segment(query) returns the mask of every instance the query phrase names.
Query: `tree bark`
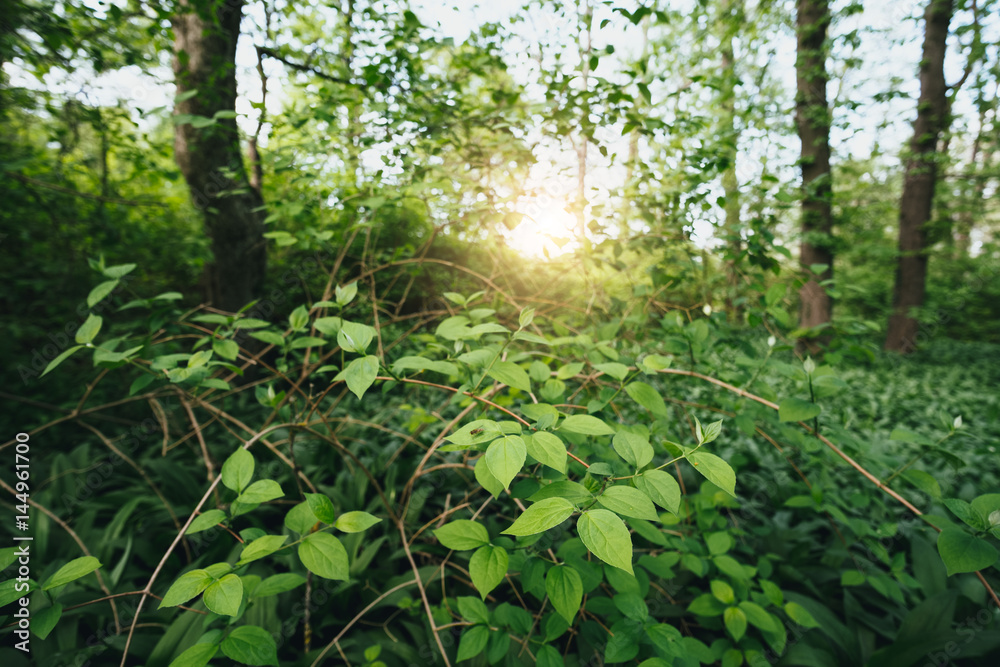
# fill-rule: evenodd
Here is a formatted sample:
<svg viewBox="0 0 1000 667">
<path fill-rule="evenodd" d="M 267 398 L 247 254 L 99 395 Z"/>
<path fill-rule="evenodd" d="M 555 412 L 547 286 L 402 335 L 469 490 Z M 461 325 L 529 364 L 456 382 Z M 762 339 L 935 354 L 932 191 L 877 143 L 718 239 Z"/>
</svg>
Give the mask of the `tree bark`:
<svg viewBox="0 0 1000 667">
<path fill-rule="evenodd" d="M 266 266 L 266 246 L 263 236 L 263 200 L 258 191 L 250 187 L 241 154 L 236 120 L 232 117 L 219 119 L 204 128 L 191 123 L 177 123 L 175 127 L 175 159 L 190 188 L 192 200 L 202 214 L 215 260 L 205 270 L 207 301 L 221 310 L 235 312 L 261 294 Z M 183 13 L 174 17 L 172 24 L 174 35 L 174 71 L 179 99 L 174 113 L 214 118 L 219 111 L 234 115 L 236 97 L 235 56 L 243 8 L 243 0 L 188 0 L 181 4 Z M 197 93 L 186 99 L 184 95 L 193 91 Z"/>
<path fill-rule="evenodd" d="M 725 274 L 726 278 L 725 305 L 728 319 L 737 324 L 743 320 L 743 308 L 735 303 L 739 295 L 739 260 L 742 253 L 741 231 L 741 203 L 738 176 L 736 171 L 740 133 L 737 123 L 736 98 L 736 87 L 737 79 L 734 44 L 736 36 L 744 20 L 742 0 L 721 0 L 719 28 L 722 74 L 719 96 L 720 118 L 719 133 L 726 165 L 721 179 L 725 200 L 725 218 L 723 228 L 726 244 Z"/>
<path fill-rule="evenodd" d="M 920 322 L 913 316 L 912 310 L 924 304 L 928 258 L 926 252 L 926 225 L 930 219 L 937 176 L 937 144 L 948 123 L 948 90 L 944 76 L 944 65 L 949 27 L 953 11 L 953 0 L 930 0 L 925 13 L 925 32 L 920 70 L 920 92 L 909 157 L 906 162 L 903 189 L 900 205 L 898 256 L 892 307 L 885 345 L 885 350 L 908 353 L 916 348 Z"/>
<path fill-rule="evenodd" d="M 801 144 L 800 160 L 802 175 L 801 231 L 800 264 L 810 277 L 800 290 L 800 328 L 811 329 L 830 324 L 832 317 L 832 300 L 820 282 L 832 279 L 834 257 L 832 244 L 833 220 L 831 207 L 832 181 L 830 169 L 830 113 L 827 100 L 828 75 L 826 70 L 827 32 L 830 20 L 828 0 L 797 0 L 796 28 L 797 34 L 797 51 L 796 72 L 797 78 L 796 121 Z M 800 346 L 816 351 L 829 341 L 828 335 L 799 340 Z M 817 273 L 812 270 L 813 265 L 824 265 L 825 269 Z"/>
</svg>

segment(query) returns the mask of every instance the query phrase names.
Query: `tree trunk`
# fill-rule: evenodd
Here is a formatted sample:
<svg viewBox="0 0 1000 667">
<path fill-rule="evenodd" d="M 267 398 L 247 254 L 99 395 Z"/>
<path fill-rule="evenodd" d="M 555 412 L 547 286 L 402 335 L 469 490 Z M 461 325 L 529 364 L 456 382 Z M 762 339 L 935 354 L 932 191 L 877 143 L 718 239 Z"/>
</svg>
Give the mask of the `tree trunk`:
<svg viewBox="0 0 1000 667">
<path fill-rule="evenodd" d="M 832 279 L 834 256 L 832 246 L 833 220 L 831 206 L 832 182 L 830 168 L 830 113 L 827 100 L 826 41 L 830 18 L 828 0 L 797 0 L 797 53 L 796 72 L 797 78 L 796 121 L 801 144 L 802 192 L 801 221 L 802 237 L 799 262 L 810 278 L 800 289 L 800 328 L 809 329 L 830 324 L 832 316 L 832 300 L 820 282 Z M 816 351 L 828 341 L 829 337 L 822 335 L 800 340 L 800 345 Z M 816 272 L 811 268 L 815 265 L 823 265 L 823 270 Z"/>
<path fill-rule="evenodd" d="M 937 143 L 948 122 L 948 90 L 944 76 L 944 64 L 949 26 L 953 10 L 953 0 L 930 0 L 925 13 L 925 33 L 920 71 L 920 92 L 909 157 L 906 162 L 903 189 L 900 205 L 898 256 L 892 308 L 885 345 L 886 350 L 907 353 L 915 350 L 920 323 L 912 314 L 912 309 L 922 307 L 925 298 L 927 265 L 925 224 L 930 220 L 937 175 Z"/>
<path fill-rule="evenodd" d="M 726 242 L 726 253 L 725 268 L 726 276 L 725 305 L 728 319 L 737 324 L 743 320 L 742 306 L 737 305 L 740 278 L 738 270 L 739 259 L 742 252 L 741 233 L 741 206 L 738 176 L 736 171 L 740 133 L 737 126 L 736 97 L 737 74 L 735 67 L 734 42 L 744 18 L 741 0 L 723 0 L 720 7 L 720 19 L 718 23 L 720 43 L 722 76 L 719 95 L 720 121 L 719 129 L 723 152 L 727 165 L 723 171 L 721 181 L 725 199 L 725 217 L 723 229 Z"/>
<path fill-rule="evenodd" d="M 266 246 L 263 236 L 263 198 L 249 184 L 241 154 L 235 118 L 220 118 L 206 127 L 195 127 L 196 123 L 177 123 L 175 131 L 175 159 L 189 186 L 194 204 L 202 213 L 215 261 L 205 269 L 207 300 L 218 309 L 235 312 L 261 294 L 266 266 Z M 175 113 L 212 118 L 219 112 L 234 115 L 236 96 L 235 56 L 243 8 L 243 0 L 226 0 L 220 3 L 189 0 L 181 5 L 186 13 L 175 16 L 172 25 L 175 38 L 174 70 L 179 100 L 176 104 Z M 186 100 L 184 94 L 198 91 Z"/>
</svg>

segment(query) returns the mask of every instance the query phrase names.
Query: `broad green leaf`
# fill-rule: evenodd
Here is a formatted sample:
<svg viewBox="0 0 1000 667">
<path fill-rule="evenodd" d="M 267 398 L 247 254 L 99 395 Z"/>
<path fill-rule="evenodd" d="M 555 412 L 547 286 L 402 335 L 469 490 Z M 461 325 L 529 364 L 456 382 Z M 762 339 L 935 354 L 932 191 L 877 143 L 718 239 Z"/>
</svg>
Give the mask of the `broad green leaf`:
<svg viewBox="0 0 1000 667">
<path fill-rule="evenodd" d="M 945 528 L 938 536 L 937 545 L 939 553 L 946 567 L 948 575 L 978 571 L 990 566 L 998 559 L 998 553 L 995 547 L 984 540 L 973 536 L 957 528 Z"/>
<path fill-rule="evenodd" d="M 699 444 L 709 444 L 717 439 L 721 432 L 722 419 L 704 426 L 696 419 L 697 432 Z"/>
<path fill-rule="evenodd" d="M 933 440 L 921 434 L 901 428 L 894 428 L 890 435 L 891 440 L 927 446 L 934 446 Z"/>
<path fill-rule="evenodd" d="M 569 566 L 563 565 L 551 568 L 545 576 L 545 590 L 554 608 L 568 623 L 572 624 L 575 616 L 582 604 L 583 592 L 582 580 L 578 572 Z"/>
<path fill-rule="evenodd" d="M 318 576 L 334 580 L 347 580 L 349 576 L 349 569 L 348 556 L 345 548 L 337 538 L 327 532 L 319 532 L 308 535 L 300 544 L 297 553 L 305 567 Z"/>
<path fill-rule="evenodd" d="M 216 354 L 225 359 L 232 361 L 236 359 L 239 353 L 239 346 L 234 340 L 221 340 L 217 339 L 213 341 L 213 349 Z"/>
<path fill-rule="evenodd" d="M 565 474 L 567 462 L 567 451 L 565 445 L 559 437 L 546 431 L 539 431 L 523 437 L 527 452 L 530 456 L 540 463 Z"/>
<path fill-rule="evenodd" d="M 305 493 L 306 501 L 312 514 L 321 522 L 332 525 L 335 521 L 336 515 L 334 507 L 330 498 L 324 494 L 318 493 Z"/>
<path fill-rule="evenodd" d="M 531 535 L 543 532 L 561 523 L 571 516 L 575 509 L 572 503 L 563 498 L 555 497 L 537 502 L 528 507 L 503 534 L 519 536 Z"/>
<path fill-rule="evenodd" d="M 668 412 L 665 402 L 656 390 L 649 384 L 637 381 L 631 383 L 625 387 L 625 392 L 638 404 L 656 416 L 667 416 Z"/>
<path fill-rule="evenodd" d="M 433 531 L 434 534 L 445 547 L 458 551 L 476 549 L 489 543 L 489 535 L 485 527 L 475 521 L 467 520 L 455 520 Z"/>
<path fill-rule="evenodd" d="M 67 584 L 80 578 L 88 574 L 101 567 L 101 564 L 98 559 L 90 556 L 85 556 L 72 560 L 60 568 L 41 585 L 41 590 L 46 591 Z"/>
<path fill-rule="evenodd" d="M 283 524 L 291 530 L 303 535 L 308 534 L 317 523 L 317 519 L 310 508 L 308 502 L 303 502 L 294 506 L 286 515 Z"/>
<path fill-rule="evenodd" d="M 627 528 L 622 520 L 615 514 L 607 510 L 595 509 L 583 513 L 577 523 L 578 533 L 583 543 L 596 557 L 612 566 L 617 567 L 633 575 L 631 560 L 632 554 L 632 542 Z"/>
<path fill-rule="evenodd" d="M 281 548 L 288 538 L 288 535 L 265 535 L 250 542 L 243 550 L 240 556 L 239 563 L 244 564 L 271 554 Z"/>
<path fill-rule="evenodd" d="M 360 511 L 352 511 L 345 513 L 338 517 L 334 525 L 339 530 L 346 533 L 354 533 L 361 532 L 380 522 L 380 519 L 366 512 Z"/>
<path fill-rule="evenodd" d="M 623 485 L 617 485 L 607 488 L 597 499 L 599 504 L 605 508 L 621 515 L 651 521 L 659 521 L 655 507 L 649 497 L 637 489 Z"/>
<path fill-rule="evenodd" d="M 811 628 L 820 627 L 819 624 L 808 610 L 797 602 L 789 602 L 784 605 L 784 609 L 787 615 L 796 623 L 801 626 Z"/>
<path fill-rule="evenodd" d="M 248 504 L 257 504 L 266 502 L 283 496 L 284 494 L 279 485 L 275 480 L 265 479 L 253 483 L 237 498 L 240 502 Z"/>
<path fill-rule="evenodd" d="M 487 464 L 485 456 L 480 456 L 477 461 L 474 468 L 474 472 L 477 482 L 485 489 L 495 497 L 499 497 L 505 487 L 494 477 Z"/>
<path fill-rule="evenodd" d="M 305 577 L 295 573 L 279 573 L 268 577 L 262 581 L 253 591 L 253 597 L 258 598 L 278 594 L 292 590 L 305 583 Z"/>
<path fill-rule="evenodd" d="M 573 433 L 596 436 L 611 435 L 616 432 L 603 421 L 590 415 L 570 415 L 557 428 Z"/>
<path fill-rule="evenodd" d="M 484 625 L 475 625 L 466 629 L 460 638 L 457 656 L 458 661 L 466 660 L 476 656 L 483 652 L 487 645 L 490 635 L 489 629 Z"/>
<path fill-rule="evenodd" d="M 628 367 L 623 364 L 615 362 L 595 364 L 593 368 L 617 380 L 622 381 L 628 374 Z"/>
<path fill-rule="evenodd" d="M 373 384 L 378 373 L 379 363 L 377 357 L 370 355 L 352 360 L 350 364 L 334 378 L 334 381 L 345 380 L 350 391 L 360 400 L 368 389 Z"/>
<path fill-rule="evenodd" d="M 213 583 L 214 579 L 210 573 L 203 569 L 196 569 L 182 575 L 172 584 L 163 597 L 158 608 L 170 607 L 185 603 L 198 595 Z"/>
<path fill-rule="evenodd" d="M 779 420 L 782 422 L 797 422 L 810 420 L 820 415 L 822 410 L 819 406 L 809 401 L 797 398 L 786 398 L 779 404 Z"/>
<path fill-rule="evenodd" d="M 744 611 L 738 607 L 729 607 L 723 612 L 723 617 L 726 629 L 734 641 L 739 641 L 745 634 L 747 627 L 747 617 Z"/>
<path fill-rule="evenodd" d="M 549 498 L 557 497 L 564 498 L 577 505 L 588 503 L 593 500 L 593 495 L 586 487 L 581 484 L 567 480 L 562 480 L 545 485 L 528 498 L 529 501 L 536 502 Z"/>
<path fill-rule="evenodd" d="M 521 367 L 514 363 L 509 361 L 498 361 L 488 371 L 489 376 L 501 383 L 526 392 L 530 392 L 530 380 L 528 374 Z"/>
<path fill-rule="evenodd" d="M 655 503 L 661 507 L 675 514 L 679 512 L 681 493 L 679 485 L 674 477 L 662 470 L 655 469 L 646 471 L 634 478 L 636 488 L 643 492 Z"/>
<path fill-rule="evenodd" d="M 984 530 L 989 527 L 985 517 L 968 503 L 960 499 L 954 498 L 947 498 L 942 501 L 948 509 L 967 525 L 977 531 Z"/>
<path fill-rule="evenodd" d="M 723 604 L 730 605 L 735 603 L 735 594 L 733 588 L 726 582 L 722 580 L 712 580 L 710 583 L 710 588 L 713 596 Z"/>
<path fill-rule="evenodd" d="M 613 446 L 616 452 L 628 463 L 637 469 L 640 469 L 651 462 L 654 454 L 653 450 L 647 438 L 631 433 L 620 432 L 616 434 L 613 439 Z"/>
<path fill-rule="evenodd" d="M 393 372 L 399 375 L 408 370 L 428 370 L 436 372 L 446 376 L 455 376 L 459 373 L 458 368 L 454 363 L 443 361 L 435 361 L 422 357 L 408 356 L 399 359 L 393 362 Z"/>
<path fill-rule="evenodd" d="M 726 531 L 721 531 L 717 533 L 710 533 L 705 536 L 705 544 L 708 548 L 708 552 L 714 556 L 722 555 L 733 548 L 733 537 Z"/>
<path fill-rule="evenodd" d="M 560 652 L 551 645 L 546 644 L 539 647 L 536 653 L 536 667 L 565 667 L 564 661 Z"/>
<path fill-rule="evenodd" d="M 337 304 L 342 307 L 348 305 L 355 297 L 358 290 L 357 281 L 355 281 L 343 286 L 336 286 L 335 291 L 335 297 Z"/>
<path fill-rule="evenodd" d="M 57 603 L 40 611 L 33 612 L 31 616 L 31 632 L 39 638 L 44 641 L 55 627 L 61 617 L 64 606 Z"/>
<path fill-rule="evenodd" d="M 235 616 L 239 610 L 243 594 L 243 585 L 241 580 L 236 574 L 228 574 L 209 585 L 204 591 L 203 600 L 207 608 L 215 613 L 222 615 Z"/>
<path fill-rule="evenodd" d="M 584 364 L 581 362 L 572 362 L 561 367 L 557 370 L 556 379 L 561 380 L 565 380 L 573 377 L 580 373 L 584 369 Z"/>
<path fill-rule="evenodd" d="M 277 651 L 277 645 L 271 633 L 260 627 L 249 625 L 243 625 L 234 629 L 222 642 L 220 648 L 227 657 L 238 663 L 257 666 L 269 665 L 278 666 Z"/>
<path fill-rule="evenodd" d="M 170 663 L 169 667 L 205 667 L 216 653 L 219 649 L 219 645 L 206 643 L 197 643 L 185 650 Z"/>
<path fill-rule="evenodd" d="M 504 436 L 493 441 L 489 446 L 485 455 L 485 459 L 491 473 L 505 488 L 509 488 L 510 483 L 520 471 L 525 461 L 526 455 L 526 447 L 524 441 L 518 436 Z"/>
<path fill-rule="evenodd" d="M 48 364 L 39 377 L 43 377 L 77 351 L 82 349 L 83 345 L 75 345 L 77 346 L 72 346 L 61 353 Z"/>
<path fill-rule="evenodd" d="M 506 550 L 500 547 L 489 545 L 485 545 L 476 550 L 470 559 L 469 572 L 473 583 L 483 599 L 504 580 L 508 567 L 509 559 Z"/>
<path fill-rule="evenodd" d="M 80 326 L 75 335 L 75 342 L 81 345 L 87 345 L 91 343 L 100 331 L 103 321 L 102 317 L 93 314 L 89 314 L 87 320 Z"/>
<path fill-rule="evenodd" d="M 251 453 L 242 447 L 234 451 L 223 464 L 221 475 L 223 484 L 228 488 L 238 493 L 246 488 L 252 478 L 255 466 L 255 461 Z"/>
<path fill-rule="evenodd" d="M 345 350 L 364 355 L 368 347 L 375 336 L 376 331 L 372 326 L 354 322 L 344 321 L 337 336 L 338 345 Z"/>
<path fill-rule="evenodd" d="M 482 600 L 469 596 L 462 596 L 457 599 L 458 609 L 461 616 L 468 621 L 475 623 L 479 623 L 488 624 L 490 619 L 489 611 Z"/>
<path fill-rule="evenodd" d="M 695 451 L 688 455 L 687 459 L 691 462 L 695 469 L 711 482 L 724 491 L 735 497 L 735 473 L 728 463 L 716 455 L 705 452 Z"/>
<path fill-rule="evenodd" d="M 87 298 L 87 307 L 91 308 L 109 295 L 119 284 L 120 280 L 109 280 L 111 281 L 102 282 L 92 289 Z"/>
</svg>

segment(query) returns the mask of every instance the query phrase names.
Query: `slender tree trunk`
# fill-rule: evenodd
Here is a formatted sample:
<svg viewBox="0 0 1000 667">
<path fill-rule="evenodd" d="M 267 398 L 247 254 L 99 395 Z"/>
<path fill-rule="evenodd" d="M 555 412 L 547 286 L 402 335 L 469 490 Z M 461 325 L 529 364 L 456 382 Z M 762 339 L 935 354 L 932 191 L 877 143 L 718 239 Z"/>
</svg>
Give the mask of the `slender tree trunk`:
<svg viewBox="0 0 1000 667">
<path fill-rule="evenodd" d="M 800 264 L 810 277 L 800 290 L 800 328 L 809 329 L 829 324 L 832 317 L 832 300 L 820 282 L 832 278 L 834 255 L 832 245 L 833 219 L 831 207 L 832 183 L 830 167 L 830 113 L 827 100 L 827 31 L 830 19 L 828 0 L 797 0 L 797 59 L 796 66 L 797 82 L 796 119 L 801 145 L 800 155 L 803 197 L 801 211 L 802 238 L 800 252 Z M 817 351 L 828 339 L 828 335 L 801 340 L 800 345 Z M 811 268 L 822 264 L 823 270 L 816 272 Z"/>
<path fill-rule="evenodd" d="M 266 247 L 263 237 L 263 200 L 259 192 L 250 186 L 242 159 L 235 117 L 222 117 L 206 127 L 196 127 L 191 122 L 175 124 L 175 159 L 189 186 L 193 203 L 201 210 L 215 260 L 206 270 L 207 298 L 212 305 L 226 311 L 237 311 L 261 293 L 266 266 Z M 180 5 L 185 13 L 173 17 L 174 69 L 179 99 L 175 112 L 213 119 L 219 111 L 234 115 L 236 96 L 235 55 L 243 8 L 243 0 L 225 0 L 221 2 L 188 0 Z"/>
<path fill-rule="evenodd" d="M 576 148 L 578 164 L 578 177 L 576 201 L 574 207 L 577 220 L 577 232 L 581 243 L 586 236 L 585 211 L 587 200 L 585 187 L 587 168 L 589 141 L 587 127 L 589 123 L 589 106 L 588 100 L 590 69 L 590 60 L 592 53 L 592 34 L 593 10 L 589 0 L 584 0 L 582 14 L 584 22 L 584 30 L 580 47 L 581 67 L 581 85 L 583 100 L 582 111 L 583 115 L 579 137 L 579 142 Z"/>
<path fill-rule="evenodd" d="M 906 162 L 903 189 L 900 205 L 898 257 L 892 308 L 885 345 L 886 350 L 907 353 L 915 350 L 920 323 L 912 314 L 912 310 L 923 305 L 926 288 L 927 263 L 925 226 L 930 219 L 937 176 L 938 141 L 948 122 L 948 90 L 944 76 L 944 64 L 949 26 L 953 10 L 953 0 L 930 0 L 925 13 L 925 33 L 920 71 L 920 92 L 909 157 Z"/>
<path fill-rule="evenodd" d="M 720 6 L 720 20 L 718 24 L 720 39 L 722 78 L 719 97 L 720 109 L 720 136 L 727 165 L 721 178 L 725 201 L 724 233 L 726 240 L 726 259 L 725 264 L 726 280 L 725 305 L 728 318 L 733 322 L 741 322 L 743 310 L 735 302 L 739 292 L 738 260 L 742 252 L 741 233 L 741 206 L 739 184 L 736 168 L 738 155 L 739 132 L 736 111 L 736 80 L 734 45 L 735 37 L 743 18 L 741 0 L 723 0 Z"/>
</svg>

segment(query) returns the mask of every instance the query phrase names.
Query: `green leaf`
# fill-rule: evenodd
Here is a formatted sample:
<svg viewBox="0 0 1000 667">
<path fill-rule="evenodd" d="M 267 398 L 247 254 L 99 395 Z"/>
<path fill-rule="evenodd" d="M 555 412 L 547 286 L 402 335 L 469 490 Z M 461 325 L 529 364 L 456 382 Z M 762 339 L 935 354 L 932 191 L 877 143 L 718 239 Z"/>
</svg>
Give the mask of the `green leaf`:
<svg viewBox="0 0 1000 667">
<path fill-rule="evenodd" d="M 797 602 L 789 602 L 784 605 L 784 609 L 787 615 L 796 623 L 801 626 L 811 628 L 820 627 L 819 624 L 808 610 Z"/>
<path fill-rule="evenodd" d="M 679 485 L 674 477 L 662 470 L 655 469 L 646 471 L 634 478 L 635 487 L 645 494 L 655 503 L 661 507 L 675 514 L 679 512 L 681 493 Z"/>
<path fill-rule="evenodd" d="M 623 364 L 615 362 L 609 363 L 594 364 L 595 369 L 617 380 L 622 381 L 628 374 L 628 367 Z"/>
<path fill-rule="evenodd" d="M 330 498 L 324 494 L 318 493 L 306 493 L 305 496 L 310 510 L 317 520 L 330 525 L 334 523 L 336 516 L 335 510 L 332 502 Z"/>
<path fill-rule="evenodd" d="M 484 625 L 474 625 L 464 631 L 460 639 L 457 656 L 458 661 L 466 660 L 474 657 L 480 654 L 485 649 L 489 639 L 490 633 L 488 628 Z"/>
<path fill-rule="evenodd" d="M 984 530 L 989 527 L 984 517 L 968 503 L 962 500 L 954 498 L 947 498 L 942 501 L 948 509 L 967 525 L 977 531 Z"/>
<path fill-rule="evenodd" d="M 598 503 L 605 508 L 620 515 L 652 521 L 659 521 L 655 507 L 649 497 L 637 489 L 623 485 L 617 485 L 607 488 L 597 499 Z"/>
<path fill-rule="evenodd" d="M 376 331 L 373 327 L 364 324 L 347 321 L 344 321 L 338 334 L 337 338 L 339 346 L 345 350 L 361 354 L 365 354 L 367 348 L 375 337 Z"/>
<path fill-rule="evenodd" d="M 260 666 L 267 665 L 278 666 L 276 643 L 271 633 L 258 626 L 244 625 L 236 628 L 223 640 L 220 647 L 222 651 L 227 657 L 236 662 L 248 665 Z"/>
<path fill-rule="evenodd" d="M 489 543 L 489 535 L 485 527 L 475 521 L 467 520 L 455 520 L 433 531 L 438 540 L 447 548 L 459 551 L 474 549 L 478 548 Z"/>
<path fill-rule="evenodd" d="M 353 359 L 350 364 L 334 378 L 334 381 L 345 380 L 350 391 L 360 400 L 368 389 L 374 382 L 377 376 L 379 367 L 378 358 L 372 355 Z"/>
<path fill-rule="evenodd" d="M 616 452 L 628 463 L 638 469 L 640 469 L 651 462 L 654 454 L 653 450 L 647 438 L 635 434 L 622 432 L 616 434 L 613 439 L 613 446 Z"/>
<path fill-rule="evenodd" d="M 185 603 L 198 595 L 213 583 L 214 579 L 210 573 L 203 569 L 196 569 L 182 575 L 172 584 L 163 597 L 158 608 L 170 607 Z"/>
<path fill-rule="evenodd" d="M 284 525 L 293 531 L 303 535 L 309 534 L 317 520 L 307 502 L 303 502 L 294 506 L 287 513 L 284 520 Z"/>
<path fill-rule="evenodd" d="M 380 522 L 380 519 L 366 512 L 360 511 L 352 511 L 345 513 L 338 517 L 334 525 L 339 530 L 346 533 L 354 533 L 361 532 Z"/>
<path fill-rule="evenodd" d="M 118 280 L 109 280 L 111 281 L 102 282 L 92 289 L 87 298 L 87 304 L 88 308 L 91 308 L 105 298 L 119 285 L 120 281 Z"/>
<path fill-rule="evenodd" d="M 724 491 L 735 497 L 735 473 L 728 463 L 716 455 L 699 451 L 694 451 L 686 457 L 700 474 Z"/>
<path fill-rule="evenodd" d="M 490 545 L 485 545 L 474 552 L 470 560 L 469 571 L 473 583 L 483 599 L 502 582 L 508 569 L 509 557 L 505 549 Z"/>
<path fill-rule="evenodd" d="M 201 643 L 197 643 L 188 648 L 179 655 L 170 663 L 169 667 L 205 667 L 220 648 L 217 644 Z"/>
<path fill-rule="evenodd" d="M 708 444 L 716 440 L 721 433 L 722 419 L 704 426 L 695 418 L 697 429 L 697 433 L 699 445 Z"/>
<path fill-rule="evenodd" d="M 235 616 L 239 610 L 243 594 L 243 585 L 241 580 L 236 574 L 228 574 L 206 587 L 204 593 L 203 600 L 207 608 L 215 613 L 222 615 Z"/>
<path fill-rule="evenodd" d="M 269 501 L 284 496 L 279 484 L 275 480 L 265 479 L 252 483 L 238 498 L 239 501 L 246 504 L 257 504 Z"/>
<path fill-rule="evenodd" d="M 107 267 L 101 271 L 104 276 L 111 279 L 119 279 L 132 272 L 138 266 L 133 263 L 128 263 L 126 264 L 118 265 Z"/>
<path fill-rule="evenodd" d="M 934 442 L 929 438 L 921 434 L 901 428 L 894 428 L 890 435 L 891 440 L 927 446 L 933 446 Z"/>
<path fill-rule="evenodd" d="M 514 363 L 509 361 L 498 361 L 488 371 L 489 376 L 501 383 L 526 392 L 530 392 L 530 380 L 528 374 L 521 367 Z"/>
<path fill-rule="evenodd" d="M 733 588 L 726 582 L 722 580 L 712 580 L 710 583 L 710 588 L 713 596 L 723 604 L 730 605 L 735 603 L 735 594 Z"/>
<path fill-rule="evenodd" d="M 523 440 L 526 446 L 527 454 L 540 463 L 565 474 L 567 462 L 567 451 L 565 445 L 559 437 L 546 431 L 540 431 L 524 436 Z"/>
<path fill-rule="evenodd" d="M 474 468 L 474 472 L 477 482 L 485 489 L 495 497 L 499 497 L 505 487 L 494 477 L 487 464 L 485 456 L 482 456 L 477 460 Z"/>
<path fill-rule="evenodd" d="M 603 421 L 590 415 L 570 415 L 557 428 L 573 433 L 596 436 L 611 435 L 616 432 Z"/>
<path fill-rule="evenodd" d="M 565 667 L 564 661 L 559 651 L 551 645 L 546 644 L 539 647 L 536 653 L 536 667 Z"/>
<path fill-rule="evenodd" d="M 63 605 L 57 603 L 40 611 L 34 612 L 31 617 L 31 632 L 39 638 L 44 641 L 55 627 L 61 617 L 63 609 Z"/>
<path fill-rule="evenodd" d="M 534 307 L 524 307 L 519 314 L 519 327 L 522 329 L 528 327 L 533 322 L 535 311 Z"/>
<path fill-rule="evenodd" d="M 577 527 L 580 538 L 589 551 L 601 560 L 634 575 L 631 562 L 632 552 L 632 542 L 627 528 L 622 520 L 615 514 L 609 511 L 601 509 L 595 509 L 583 513 L 577 523 Z"/>
<path fill-rule="evenodd" d="M 625 392 L 638 404 L 656 416 L 668 416 L 667 408 L 664 400 L 652 386 L 643 382 L 636 381 L 631 383 L 625 387 Z"/>
<path fill-rule="evenodd" d="M 726 629 L 734 641 L 739 641 L 745 634 L 747 627 L 747 617 L 744 611 L 738 607 L 729 607 L 723 612 L 723 617 Z"/>
<path fill-rule="evenodd" d="M 339 539 L 326 532 L 318 532 L 308 535 L 300 544 L 298 550 L 299 557 L 306 568 L 318 576 L 333 580 L 347 580 L 349 576 L 348 554 Z"/>
<path fill-rule="evenodd" d="M 337 304 L 342 307 L 348 305 L 355 297 L 358 291 L 357 280 L 342 287 L 338 285 L 335 289 L 335 297 Z"/>
<path fill-rule="evenodd" d="M 575 616 L 581 607 L 583 595 L 583 587 L 581 578 L 578 572 L 569 566 L 562 565 L 551 568 L 545 576 L 545 590 L 554 608 L 571 625 Z"/>
<path fill-rule="evenodd" d="M 236 359 L 239 353 L 239 346 L 234 340 L 221 340 L 217 339 L 213 341 L 213 350 L 221 357 L 230 361 L 232 361 Z"/>
<path fill-rule="evenodd" d="M 43 377 L 77 351 L 83 347 L 82 345 L 75 345 L 77 346 L 72 346 L 60 354 L 49 363 L 39 377 Z"/>
<path fill-rule="evenodd" d="M 461 616 L 465 619 L 473 623 L 478 623 L 489 624 L 489 611 L 482 600 L 469 596 L 462 596 L 457 598 L 458 609 Z"/>
<path fill-rule="evenodd" d="M 705 535 L 705 541 L 711 555 L 720 555 L 729 551 L 732 547 L 734 543 L 732 536 L 726 530 Z"/>
<path fill-rule="evenodd" d="M 75 342 L 81 345 L 86 345 L 91 343 L 100 331 L 102 325 L 103 319 L 99 316 L 93 314 L 89 314 L 87 320 L 80 326 L 75 335 Z"/>
<path fill-rule="evenodd" d="M 291 312 L 288 318 L 290 328 L 294 331 L 302 331 L 308 323 L 309 317 L 307 308 L 303 305 L 300 305 Z"/>
<path fill-rule="evenodd" d="M 543 532 L 561 523 L 571 516 L 575 510 L 574 505 L 564 498 L 555 497 L 537 502 L 528 507 L 503 534 L 519 536 L 531 535 Z"/>
<path fill-rule="evenodd" d="M 41 585 L 41 590 L 46 591 L 67 584 L 80 578 L 101 567 L 101 564 L 98 559 L 90 556 L 85 556 L 72 560 L 60 568 Z"/>
<path fill-rule="evenodd" d="M 487 465 L 491 473 L 505 488 L 509 488 L 510 483 L 520 471 L 525 461 L 526 455 L 526 447 L 524 441 L 518 436 L 508 435 L 493 441 L 487 449 L 485 456 Z"/>
<path fill-rule="evenodd" d="M 797 422 L 810 420 L 820 415 L 822 410 L 819 406 L 809 401 L 797 398 L 786 398 L 779 404 L 779 420 L 782 422 Z"/>
<path fill-rule="evenodd" d="M 288 535 L 266 535 L 254 540 L 245 546 L 240 556 L 239 564 L 244 564 L 271 554 L 281 548 L 288 538 Z"/>
<path fill-rule="evenodd" d="M 992 545 L 957 528 L 946 528 L 938 535 L 937 546 L 940 555 L 946 567 L 948 575 L 978 571 L 990 566 L 998 559 L 998 552 Z"/>
<path fill-rule="evenodd" d="M 253 597 L 257 598 L 270 596 L 292 590 L 305 583 L 306 581 L 305 577 L 295 573 L 279 573 L 268 577 L 262 581 L 253 591 Z"/>
<path fill-rule="evenodd" d="M 223 465 L 221 475 L 223 484 L 228 488 L 238 493 L 242 492 L 247 486 L 252 478 L 255 466 L 255 461 L 251 453 L 242 447 L 233 452 Z"/>
<path fill-rule="evenodd" d="M 591 502 L 593 499 L 593 495 L 586 487 L 581 484 L 567 480 L 563 480 L 548 484 L 542 487 L 528 498 L 529 501 L 536 502 L 548 498 L 559 497 L 564 498 L 577 505 Z"/>
</svg>

